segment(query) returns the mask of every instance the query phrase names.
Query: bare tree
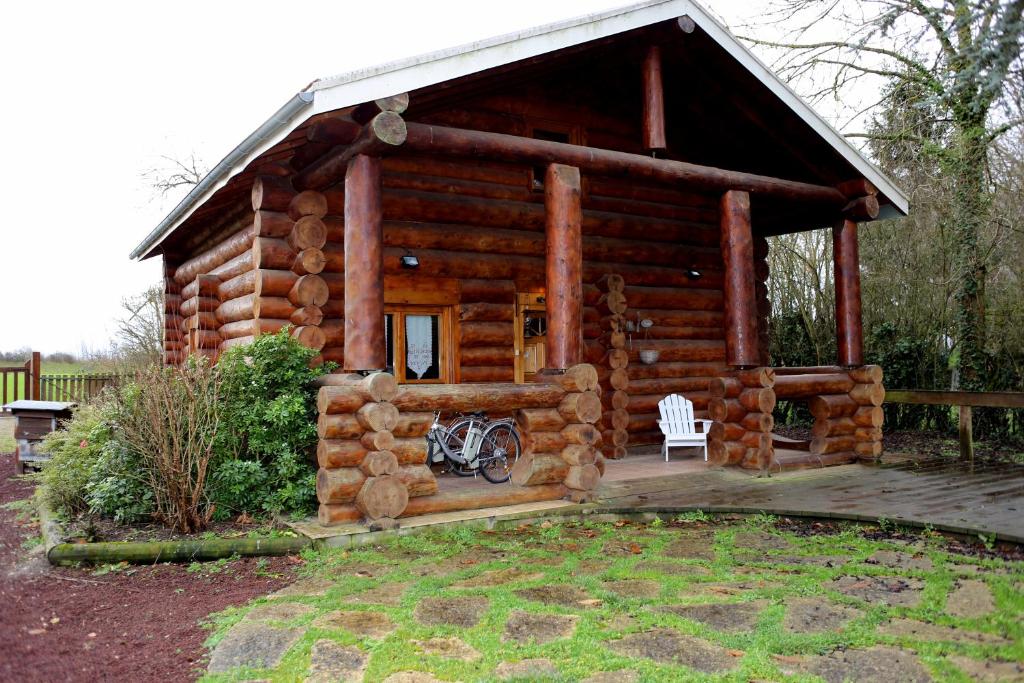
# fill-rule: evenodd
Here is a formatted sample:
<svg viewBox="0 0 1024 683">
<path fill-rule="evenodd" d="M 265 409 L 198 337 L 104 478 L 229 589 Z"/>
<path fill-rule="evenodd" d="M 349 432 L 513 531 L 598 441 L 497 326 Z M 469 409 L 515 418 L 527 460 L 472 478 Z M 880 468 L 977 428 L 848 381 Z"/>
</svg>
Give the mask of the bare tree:
<svg viewBox="0 0 1024 683">
<path fill-rule="evenodd" d="M 787 77 L 811 83 L 811 98 L 831 94 L 840 99 L 853 83 L 880 78 L 888 85 L 857 114 L 898 95 L 908 96 L 920 115 L 916 127 L 877 126 L 850 136 L 913 146 L 920 154 L 931 156 L 948 184 L 947 210 L 943 218 L 951 243 L 950 273 L 953 284 L 955 331 L 963 389 L 983 389 L 986 375 L 984 300 L 988 261 L 980 235 L 993 219 L 990 157 L 1001 138 L 1021 125 L 1022 38 L 1024 34 L 1024 0 L 791 0 L 774 0 L 775 19 L 792 27 L 787 41 L 767 41 L 752 35 L 745 40 L 784 51 L 776 66 Z M 808 37 L 826 21 L 832 21 L 846 37 L 838 40 L 813 40 Z"/>
<path fill-rule="evenodd" d="M 143 180 L 152 187 L 156 195 L 163 197 L 180 189 L 180 188 L 196 186 L 208 172 L 207 166 L 192 153 L 187 158 L 181 159 L 166 155 L 160 155 L 161 165 L 148 168 L 141 173 Z"/>
<path fill-rule="evenodd" d="M 121 300 L 121 314 L 116 321 L 115 343 L 116 355 L 123 361 L 133 365 L 147 365 L 161 362 L 163 355 L 164 298 L 162 285 L 155 285 L 138 294 Z"/>
</svg>

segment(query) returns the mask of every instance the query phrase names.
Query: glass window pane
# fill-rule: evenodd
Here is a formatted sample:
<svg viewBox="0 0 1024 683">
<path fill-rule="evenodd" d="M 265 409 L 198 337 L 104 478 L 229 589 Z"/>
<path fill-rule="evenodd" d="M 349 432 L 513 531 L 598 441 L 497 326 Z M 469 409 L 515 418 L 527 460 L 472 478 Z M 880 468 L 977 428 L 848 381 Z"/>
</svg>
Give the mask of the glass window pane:
<svg viewBox="0 0 1024 683">
<path fill-rule="evenodd" d="M 405 354 L 406 376 L 408 380 L 425 379 L 440 379 L 439 315 L 417 315 L 407 314 L 404 319 L 405 327 Z"/>
<path fill-rule="evenodd" d="M 385 314 L 385 334 L 386 356 L 386 371 L 392 374 L 395 372 L 394 365 L 394 316 L 391 314 Z"/>
</svg>

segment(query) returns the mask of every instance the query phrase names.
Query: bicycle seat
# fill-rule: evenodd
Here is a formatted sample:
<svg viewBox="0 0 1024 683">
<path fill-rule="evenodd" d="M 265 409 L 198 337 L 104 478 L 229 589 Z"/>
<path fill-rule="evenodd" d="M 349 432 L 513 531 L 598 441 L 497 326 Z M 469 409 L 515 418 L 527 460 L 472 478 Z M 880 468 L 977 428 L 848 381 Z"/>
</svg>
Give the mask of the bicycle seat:
<svg viewBox="0 0 1024 683">
<path fill-rule="evenodd" d="M 474 411 L 470 413 L 468 413 L 468 416 L 472 417 L 481 418 L 486 418 L 486 413 L 483 411 Z"/>
</svg>

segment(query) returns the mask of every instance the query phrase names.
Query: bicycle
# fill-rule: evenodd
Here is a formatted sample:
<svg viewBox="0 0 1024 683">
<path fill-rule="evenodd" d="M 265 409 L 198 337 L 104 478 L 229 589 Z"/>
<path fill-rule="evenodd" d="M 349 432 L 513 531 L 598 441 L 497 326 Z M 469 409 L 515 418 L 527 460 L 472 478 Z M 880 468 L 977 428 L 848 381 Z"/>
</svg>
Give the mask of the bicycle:
<svg viewBox="0 0 1024 683">
<path fill-rule="evenodd" d="M 428 459 L 431 463 L 447 462 L 450 471 L 458 476 L 474 476 L 478 470 L 490 483 L 502 483 L 509 480 L 511 469 L 521 453 L 521 443 L 512 418 L 489 420 L 483 412 L 457 416 L 446 426 L 440 419 L 441 411 L 436 411 L 427 435 Z"/>
</svg>

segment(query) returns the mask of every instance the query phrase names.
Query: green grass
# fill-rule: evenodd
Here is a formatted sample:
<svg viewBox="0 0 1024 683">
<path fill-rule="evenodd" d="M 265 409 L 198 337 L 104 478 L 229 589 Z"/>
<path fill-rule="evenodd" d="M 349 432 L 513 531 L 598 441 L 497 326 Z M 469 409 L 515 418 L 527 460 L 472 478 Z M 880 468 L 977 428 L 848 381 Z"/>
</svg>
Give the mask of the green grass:
<svg viewBox="0 0 1024 683">
<path fill-rule="evenodd" d="M 345 550 L 305 551 L 305 573 L 333 581 L 325 595 L 277 598 L 309 604 L 313 611 L 282 626 L 300 628 L 305 632 L 274 670 L 237 670 L 227 675 L 206 675 L 205 681 L 234 681 L 259 678 L 280 681 L 302 680 L 307 674 L 314 642 L 326 639 L 360 647 L 371 654 L 365 681 L 381 681 L 397 671 L 428 671 L 442 680 L 490 681 L 499 662 L 544 657 L 556 665 L 560 680 L 576 681 L 600 671 L 635 670 L 644 681 L 681 681 L 818 680 L 808 676 L 786 677 L 776 656 L 810 656 L 844 648 L 893 645 L 915 650 L 936 680 L 967 680 L 945 657 L 958 654 L 979 659 L 1024 660 L 1024 596 L 1018 587 L 1024 579 L 1024 564 L 963 557 L 947 553 L 942 538 L 926 535 L 917 549 L 866 538 L 859 527 L 850 526 L 830 535 L 800 536 L 778 531 L 768 515 L 735 525 L 690 519 L 658 524 L 548 524 L 501 531 L 474 530 L 467 527 L 393 538 L 379 545 Z M 732 651 L 740 664 L 733 672 L 711 677 L 686 667 L 623 656 L 606 647 L 609 641 L 657 627 L 674 629 Z M 910 608 L 866 603 L 825 587 L 828 580 L 846 575 L 907 577 L 924 582 L 920 605 Z M 817 634 L 797 634 L 782 627 L 788 599 L 808 595 L 859 608 L 863 613 L 840 629 Z M 766 602 L 751 632 L 724 632 L 659 609 L 662 605 L 753 601 Z M 1009 645 L 941 643 L 880 635 L 876 628 L 891 617 L 903 617 L 1008 637 Z M 506 621 L 512 610 L 579 615 L 573 636 L 545 644 L 505 642 L 502 637 Z M 977 619 L 960 619 L 945 613 L 945 601 L 958 575 L 953 564 L 976 564 L 986 569 L 976 577 L 987 582 L 996 600 L 996 611 Z M 424 626 L 413 617 L 414 608 L 424 597 L 485 596 L 490 602 L 478 625 L 469 628 Z M 325 629 L 311 624 L 317 617 L 337 609 L 384 611 L 398 628 L 382 640 L 363 638 L 344 630 Z M 592 607 L 547 605 L 525 599 L 519 589 L 569 583 L 601 602 Z M 411 643 L 437 636 L 457 636 L 482 654 L 478 661 L 465 662 L 424 655 Z M 714 560 L 668 558 L 662 553 L 679 536 L 706 530 L 714 532 Z M 882 549 L 924 554 L 934 562 L 930 571 L 896 569 L 864 562 L 874 552 Z M 382 584 L 408 583 L 398 606 L 346 604 L 346 597 Z M 778 533 L 792 545 L 786 551 L 750 551 L 735 544 L 738 532 Z M 453 584 L 493 569 L 519 568 L 532 574 L 508 583 L 460 589 Z M 641 579 L 656 582 L 661 591 L 657 599 L 623 597 L 607 588 L 606 580 Z M 213 646 L 261 600 L 211 616 L 209 646 Z M 828 557 L 834 566 L 786 562 L 793 556 Z M 747 583 L 740 592 L 707 592 L 707 585 Z M 683 570 L 668 572 L 645 564 L 653 559 Z"/>
<path fill-rule="evenodd" d="M 16 443 L 14 437 L 14 421 L 13 417 L 7 416 L 0 416 L 0 453 L 7 453 L 14 452 L 16 448 Z"/>
<path fill-rule="evenodd" d="M 70 363 L 64 362 L 42 361 L 42 375 L 75 375 L 102 372 L 107 372 L 102 366 L 88 362 L 78 362 Z M 0 400 L 5 395 L 8 403 L 25 397 L 25 375 L 21 373 L 4 373 L 0 378 L 6 385 L 6 394 L 0 393 Z M 0 361 L 0 367 L 23 367 L 23 362 Z"/>
</svg>

